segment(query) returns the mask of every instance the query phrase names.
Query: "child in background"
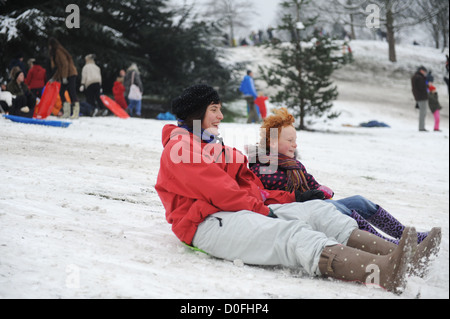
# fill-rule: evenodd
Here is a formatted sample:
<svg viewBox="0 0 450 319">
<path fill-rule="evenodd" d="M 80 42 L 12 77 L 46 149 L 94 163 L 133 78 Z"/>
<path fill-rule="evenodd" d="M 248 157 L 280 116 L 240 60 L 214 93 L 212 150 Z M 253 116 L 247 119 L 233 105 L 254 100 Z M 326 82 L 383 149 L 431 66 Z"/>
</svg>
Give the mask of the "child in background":
<svg viewBox="0 0 450 319">
<path fill-rule="evenodd" d="M 266 118 L 267 114 L 267 109 L 265 103 L 268 99 L 268 97 L 261 95 L 255 99 L 255 104 L 259 107 L 259 111 L 262 119 L 264 120 Z"/>
<path fill-rule="evenodd" d="M 435 87 L 431 84 L 429 86 L 429 98 L 428 103 L 429 101 L 429 107 L 434 116 L 435 122 L 434 131 L 440 131 L 439 127 L 440 125 L 440 111 L 442 107 L 439 102 L 438 98 L 438 94 Z"/>
<path fill-rule="evenodd" d="M 125 73 L 126 75 L 125 70 L 121 70 L 120 72 L 120 76 L 118 77 L 114 83 L 113 88 L 112 90 L 114 95 L 114 99 L 123 109 L 127 109 L 128 107 L 127 103 L 125 99 L 125 87 L 123 83 L 124 81 Z"/>
</svg>

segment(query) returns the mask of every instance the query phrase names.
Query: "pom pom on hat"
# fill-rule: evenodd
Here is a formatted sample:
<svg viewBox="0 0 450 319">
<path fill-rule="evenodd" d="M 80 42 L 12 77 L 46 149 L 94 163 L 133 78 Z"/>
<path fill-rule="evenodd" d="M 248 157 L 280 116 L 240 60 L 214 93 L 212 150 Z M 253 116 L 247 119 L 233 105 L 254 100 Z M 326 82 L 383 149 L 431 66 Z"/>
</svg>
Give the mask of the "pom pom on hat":
<svg viewBox="0 0 450 319">
<path fill-rule="evenodd" d="M 176 115 L 179 119 L 184 120 L 190 117 L 199 117 L 203 115 L 206 111 L 207 107 L 212 103 L 220 103 L 220 98 L 217 92 L 211 87 L 207 85 L 203 84 L 197 84 L 185 89 L 181 95 L 172 101 L 172 113 Z"/>
</svg>

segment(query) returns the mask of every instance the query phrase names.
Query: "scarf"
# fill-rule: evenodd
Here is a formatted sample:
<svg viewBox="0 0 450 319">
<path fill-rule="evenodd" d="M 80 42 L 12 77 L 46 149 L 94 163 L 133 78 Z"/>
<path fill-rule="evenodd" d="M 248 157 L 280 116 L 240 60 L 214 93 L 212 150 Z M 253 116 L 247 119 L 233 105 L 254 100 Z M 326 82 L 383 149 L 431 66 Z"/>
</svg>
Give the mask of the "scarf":
<svg viewBox="0 0 450 319">
<path fill-rule="evenodd" d="M 287 192 L 292 192 L 298 190 L 303 193 L 309 189 L 305 176 L 295 158 L 291 158 L 281 154 L 278 154 L 278 166 L 286 170 L 287 176 L 287 183 L 285 188 Z"/>
<path fill-rule="evenodd" d="M 225 146 L 222 138 L 213 134 L 202 128 L 201 127 L 200 135 L 196 134 L 198 132 L 194 132 L 193 128 L 188 127 L 183 120 L 179 119 L 178 120 L 178 124 L 177 122 L 178 127 L 185 129 L 189 132 L 201 138 L 202 141 L 208 143 L 215 143 L 219 142 L 222 146 L 222 150 L 215 160 L 215 162 L 218 162 L 220 157 L 222 153 L 223 152 L 225 156 L 225 161 L 228 162 L 226 150 L 225 152 Z"/>
<path fill-rule="evenodd" d="M 193 128 L 188 127 L 183 120 L 179 119 L 178 120 L 178 127 L 183 128 L 192 133 L 196 135 L 201 138 L 201 140 L 207 143 L 216 142 L 218 141 L 221 142 L 221 139 L 218 137 L 202 128 L 201 127 L 200 135 L 194 133 Z"/>
</svg>

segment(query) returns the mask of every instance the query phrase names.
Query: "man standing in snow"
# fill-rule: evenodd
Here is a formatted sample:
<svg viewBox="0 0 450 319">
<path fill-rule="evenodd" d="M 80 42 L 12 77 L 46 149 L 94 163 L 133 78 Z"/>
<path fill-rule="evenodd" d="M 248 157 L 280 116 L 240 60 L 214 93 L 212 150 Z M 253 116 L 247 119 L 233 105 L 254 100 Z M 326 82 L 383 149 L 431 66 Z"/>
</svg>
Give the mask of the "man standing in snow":
<svg viewBox="0 0 450 319">
<path fill-rule="evenodd" d="M 253 71 L 248 70 L 246 75 L 241 83 L 240 87 L 240 91 L 244 94 L 244 99 L 246 100 L 248 108 L 248 119 L 247 123 L 253 123 L 251 122 L 259 123 L 259 118 L 257 110 L 255 104 L 255 100 L 258 96 L 255 88 L 253 77 Z"/>
<path fill-rule="evenodd" d="M 419 131 L 427 131 L 425 128 L 425 120 L 427 112 L 428 106 L 428 93 L 426 81 L 427 71 L 425 67 L 421 66 L 411 79 L 412 87 L 412 91 L 415 99 L 418 105 L 420 110 L 419 117 Z"/>
</svg>

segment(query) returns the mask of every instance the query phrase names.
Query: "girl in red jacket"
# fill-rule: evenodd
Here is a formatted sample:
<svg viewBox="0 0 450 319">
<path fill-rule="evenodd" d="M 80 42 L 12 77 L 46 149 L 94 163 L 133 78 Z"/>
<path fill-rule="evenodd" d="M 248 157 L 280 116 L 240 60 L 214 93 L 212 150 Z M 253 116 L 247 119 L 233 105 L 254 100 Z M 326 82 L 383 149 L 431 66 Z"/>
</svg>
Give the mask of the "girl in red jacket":
<svg viewBox="0 0 450 319">
<path fill-rule="evenodd" d="M 390 291 L 401 291 L 405 284 L 406 269 L 416 245 L 416 233 L 414 228 L 407 228 L 398 246 L 366 232 L 360 231 L 355 220 L 342 214 L 331 204 L 321 200 L 298 202 L 297 194 L 279 190 L 265 190 L 260 180 L 247 168 L 247 158 L 234 148 L 225 146 L 220 139 L 218 130 L 223 117 L 220 99 L 216 91 L 207 85 L 195 85 L 185 90 L 172 104 L 172 111 L 179 119 L 179 126 L 167 125 L 163 128 L 162 139 L 164 149 L 161 156 L 160 167 L 155 188 L 166 210 L 166 218 L 176 236 L 185 243 L 200 249 L 213 256 L 229 260 L 241 259 L 244 263 L 259 265 L 279 265 L 296 268 L 301 267 L 311 275 L 323 275 L 367 284 L 374 278 L 376 283 Z M 375 274 L 371 273 L 374 268 L 381 270 Z"/>
<path fill-rule="evenodd" d="M 125 87 L 123 84 L 125 73 L 124 69 L 120 71 L 120 76 L 118 77 L 117 78 L 113 85 L 112 91 L 114 96 L 114 100 L 124 109 L 127 109 L 128 105 L 125 99 Z"/>
</svg>

